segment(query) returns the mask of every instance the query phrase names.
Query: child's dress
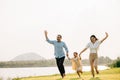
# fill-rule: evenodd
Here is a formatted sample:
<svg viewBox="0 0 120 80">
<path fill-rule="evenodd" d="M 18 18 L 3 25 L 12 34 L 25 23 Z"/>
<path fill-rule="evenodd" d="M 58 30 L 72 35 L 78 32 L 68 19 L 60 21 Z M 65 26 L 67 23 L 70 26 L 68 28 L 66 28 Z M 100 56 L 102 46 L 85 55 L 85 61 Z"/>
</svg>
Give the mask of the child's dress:
<svg viewBox="0 0 120 80">
<path fill-rule="evenodd" d="M 78 71 L 82 71 L 82 65 L 80 57 L 75 57 L 77 58 L 73 58 L 71 59 L 72 65 L 72 69 Z"/>
</svg>

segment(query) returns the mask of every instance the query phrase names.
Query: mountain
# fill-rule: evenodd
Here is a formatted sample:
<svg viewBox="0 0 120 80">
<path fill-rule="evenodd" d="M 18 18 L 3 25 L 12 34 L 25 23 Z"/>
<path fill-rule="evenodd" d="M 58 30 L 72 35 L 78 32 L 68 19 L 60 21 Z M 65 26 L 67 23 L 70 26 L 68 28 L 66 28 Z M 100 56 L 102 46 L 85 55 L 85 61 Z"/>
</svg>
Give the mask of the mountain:
<svg viewBox="0 0 120 80">
<path fill-rule="evenodd" d="M 35 53 L 24 53 L 26 54 L 22 54 L 17 56 L 10 61 L 24 61 L 37 60 L 45 60 L 45 58 L 44 58 L 39 55 Z"/>
</svg>

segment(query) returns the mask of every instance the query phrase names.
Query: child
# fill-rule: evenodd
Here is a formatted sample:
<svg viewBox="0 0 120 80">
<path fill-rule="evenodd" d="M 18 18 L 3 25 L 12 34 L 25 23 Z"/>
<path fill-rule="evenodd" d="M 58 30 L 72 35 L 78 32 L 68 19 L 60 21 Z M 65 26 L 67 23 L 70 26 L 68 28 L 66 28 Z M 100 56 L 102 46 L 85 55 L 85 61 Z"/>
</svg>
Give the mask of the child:
<svg viewBox="0 0 120 80">
<path fill-rule="evenodd" d="M 81 58 L 79 57 L 77 52 L 75 52 L 73 53 L 74 57 L 75 58 L 69 58 L 69 55 L 67 55 L 68 59 L 71 60 L 72 64 L 72 68 L 74 71 L 75 69 L 77 73 L 80 78 L 80 73 L 82 73 L 82 67 Z"/>
</svg>

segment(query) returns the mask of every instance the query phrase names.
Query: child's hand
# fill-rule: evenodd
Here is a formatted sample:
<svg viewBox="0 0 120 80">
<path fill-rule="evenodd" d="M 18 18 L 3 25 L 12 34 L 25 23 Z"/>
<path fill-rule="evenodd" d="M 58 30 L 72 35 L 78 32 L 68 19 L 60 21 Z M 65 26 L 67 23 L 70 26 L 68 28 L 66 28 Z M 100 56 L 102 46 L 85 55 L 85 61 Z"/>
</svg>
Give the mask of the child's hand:
<svg viewBox="0 0 120 80">
<path fill-rule="evenodd" d="M 81 56 L 80 59 L 81 61 Z"/>
<path fill-rule="evenodd" d="M 69 60 L 71 60 L 68 53 L 66 55 Z"/>
<path fill-rule="evenodd" d="M 81 56 L 79 55 L 80 60 L 81 60 Z"/>
<path fill-rule="evenodd" d="M 80 53 L 79 56 L 80 57 L 81 57 Z"/>
</svg>

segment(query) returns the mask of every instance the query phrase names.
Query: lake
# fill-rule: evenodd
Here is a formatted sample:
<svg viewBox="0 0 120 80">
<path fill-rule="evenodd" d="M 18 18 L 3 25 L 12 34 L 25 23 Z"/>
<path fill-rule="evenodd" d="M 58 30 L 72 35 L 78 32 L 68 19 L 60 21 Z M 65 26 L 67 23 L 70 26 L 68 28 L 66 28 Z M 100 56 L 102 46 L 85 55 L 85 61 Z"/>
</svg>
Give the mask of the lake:
<svg viewBox="0 0 120 80">
<path fill-rule="evenodd" d="M 58 68 L 56 67 L 31 67 L 33 68 L 27 67 L 29 68 L 0 68 L 0 76 L 2 79 L 3 80 L 8 80 L 9 77 L 9 80 L 11 80 L 13 78 L 22 77 L 37 76 L 48 75 L 59 74 Z M 71 66 L 65 66 L 66 73 L 75 73 L 74 69 L 73 71 L 71 67 Z M 104 70 L 109 68 L 110 67 L 102 66 L 98 66 L 99 71 L 100 70 Z M 90 71 L 90 66 L 83 66 L 83 71 Z"/>
</svg>

